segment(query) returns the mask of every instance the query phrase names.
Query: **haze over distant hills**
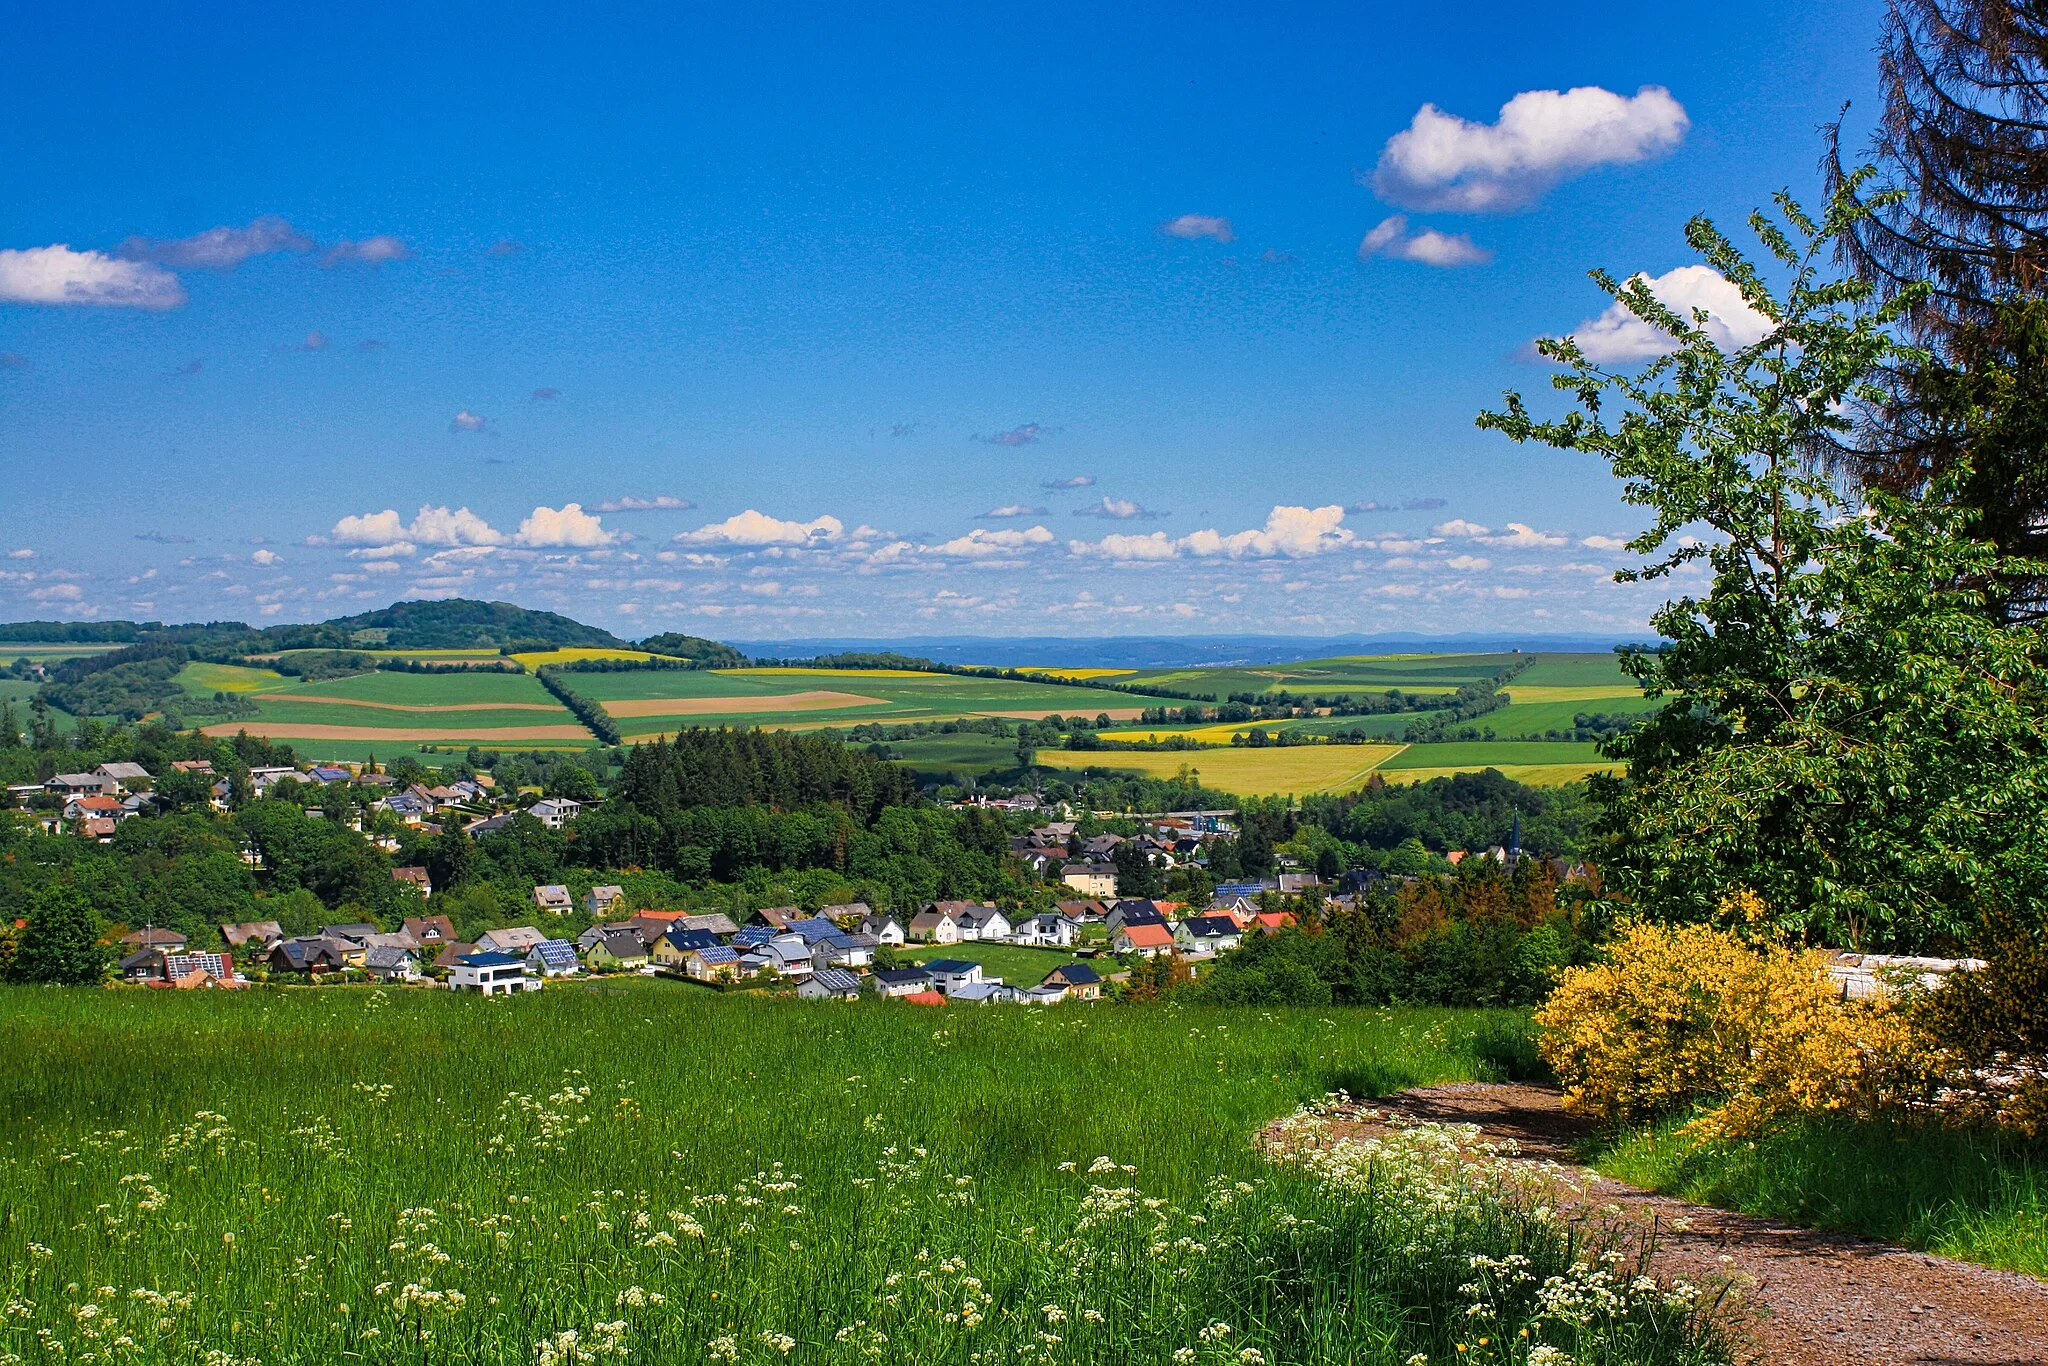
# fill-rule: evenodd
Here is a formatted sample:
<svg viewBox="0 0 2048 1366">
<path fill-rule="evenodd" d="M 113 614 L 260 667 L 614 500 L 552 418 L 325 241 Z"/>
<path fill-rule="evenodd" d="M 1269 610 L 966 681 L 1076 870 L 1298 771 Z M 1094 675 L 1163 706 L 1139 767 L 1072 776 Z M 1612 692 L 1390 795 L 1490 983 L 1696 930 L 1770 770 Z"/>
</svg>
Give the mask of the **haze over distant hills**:
<svg viewBox="0 0 2048 1366">
<path fill-rule="evenodd" d="M 1486 653 L 1512 650 L 1559 652 L 1606 652 L 1622 642 L 1618 637 L 1460 634 L 1445 636 L 1410 635 L 1111 637 L 988 637 L 816 638 L 728 643 L 751 657 L 800 658 L 842 653 L 889 651 L 951 664 L 979 664 L 1005 667 L 1154 668 L 1271 664 L 1335 655 L 1407 653 Z"/>
</svg>

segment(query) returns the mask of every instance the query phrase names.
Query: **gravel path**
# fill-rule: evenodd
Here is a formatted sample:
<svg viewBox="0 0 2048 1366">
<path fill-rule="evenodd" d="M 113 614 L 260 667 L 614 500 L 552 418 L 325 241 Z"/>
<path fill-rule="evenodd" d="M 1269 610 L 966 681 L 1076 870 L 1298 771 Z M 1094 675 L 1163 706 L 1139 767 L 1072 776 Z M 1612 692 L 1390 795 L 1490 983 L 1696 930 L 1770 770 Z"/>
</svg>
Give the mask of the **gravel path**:
<svg viewBox="0 0 2048 1366">
<path fill-rule="evenodd" d="M 1414 1090 L 1373 1102 L 1329 1121 L 1332 1137 L 1402 1122 L 1477 1124 L 1486 1140 L 1513 1140 L 1524 1157 L 1569 1166 L 1585 1180 L 1585 1192 L 1559 1201 L 1594 1219 L 1604 1206 L 1618 1206 L 1627 1220 L 1659 1225 L 1654 1265 L 1659 1275 L 1703 1284 L 1725 1276 L 1736 1283 L 1739 1302 L 1749 1310 L 1747 1355 L 1762 1366 L 1824 1366 L 1853 1362 L 1884 1366 L 1953 1363 L 2048 1366 L 2048 1282 L 1932 1256 L 1875 1240 L 1813 1231 L 1649 1193 L 1575 1166 L 1572 1143 L 1590 1132 L 1587 1123 L 1563 1112 L 1557 1092 L 1528 1085 L 1465 1083 Z"/>
</svg>

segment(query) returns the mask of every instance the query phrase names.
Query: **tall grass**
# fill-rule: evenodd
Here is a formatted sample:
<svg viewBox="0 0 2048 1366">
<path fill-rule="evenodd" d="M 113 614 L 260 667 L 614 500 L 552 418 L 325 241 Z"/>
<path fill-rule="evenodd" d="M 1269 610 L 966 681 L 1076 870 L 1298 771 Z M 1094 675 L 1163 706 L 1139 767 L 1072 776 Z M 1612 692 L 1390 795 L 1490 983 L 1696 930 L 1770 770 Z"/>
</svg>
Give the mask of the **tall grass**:
<svg viewBox="0 0 2048 1366">
<path fill-rule="evenodd" d="M 1978 1264 L 2048 1277 L 2048 1146 L 1993 1132 L 1893 1120 L 1861 1122 L 1801 1120 L 1753 1141 L 1697 1142 L 1680 1133 L 1679 1119 L 1624 1135 L 1593 1155 L 1597 1169 L 1619 1180 L 1699 1201 L 1815 1228 L 1877 1237 Z"/>
<path fill-rule="evenodd" d="M 9 1360 L 197 1363 L 472 1362 L 554 1366 L 629 1358 L 650 1362 L 1401 1363 L 1420 1353 L 1461 1361 L 1604 1362 L 1711 1360 L 1713 1349 L 1682 1305 L 1606 1290 L 1568 1235 L 1482 1187 L 1449 1182 L 1442 1156 L 1385 1154 L 1342 1167 L 1262 1161 L 1250 1140 L 1261 1123 L 1333 1088 L 1369 1092 L 1482 1072 L 1474 1047 L 1499 1021 L 1476 1012 L 945 1010 L 722 999 L 678 991 L 556 989 L 515 1001 L 337 990 L 227 994 L 0 992 L 0 1350 Z"/>
</svg>

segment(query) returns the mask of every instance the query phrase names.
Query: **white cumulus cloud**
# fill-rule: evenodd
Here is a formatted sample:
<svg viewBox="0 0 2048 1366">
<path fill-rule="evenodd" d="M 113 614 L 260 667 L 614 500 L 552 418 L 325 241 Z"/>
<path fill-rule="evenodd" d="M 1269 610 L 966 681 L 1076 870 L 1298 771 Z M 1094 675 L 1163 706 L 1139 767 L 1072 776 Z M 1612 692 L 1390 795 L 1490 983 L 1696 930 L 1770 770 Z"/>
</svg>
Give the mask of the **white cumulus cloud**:
<svg viewBox="0 0 2048 1366">
<path fill-rule="evenodd" d="M 1203 558 L 1226 557 L 1230 558 L 1307 557 L 1352 546 L 1359 539 L 1341 525 L 1345 510 L 1340 504 L 1314 508 L 1282 505 L 1272 508 L 1264 527 L 1226 534 L 1214 529 L 1198 530 L 1176 540 L 1159 531 L 1148 535 L 1109 535 L 1096 542 L 1074 541 L 1068 544 L 1072 554 L 1120 560 L 1157 560 L 1174 558 L 1183 553 Z"/>
<path fill-rule="evenodd" d="M 538 505 L 520 524 L 514 540 L 517 545 L 539 548 L 591 548 L 612 544 L 616 535 L 603 527 L 600 516 L 585 512 L 578 503 L 569 502 L 558 510 Z"/>
<path fill-rule="evenodd" d="M 1098 503 L 1076 510 L 1075 515 L 1095 517 L 1114 520 L 1146 520 L 1164 515 L 1147 509 L 1135 501 L 1105 496 Z"/>
<path fill-rule="evenodd" d="M 505 537 L 466 507 L 452 510 L 445 506 L 422 506 L 409 525 L 392 509 L 340 518 L 328 536 L 336 544 L 375 548 L 408 555 L 414 545 L 449 546 L 494 546 L 504 543 Z"/>
<path fill-rule="evenodd" d="M 1407 230 L 1407 217 L 1398 214 L 1386 218 L 1365 236 L 1358 250 L 1360 260 L 1380 256 L 1443 268 L 1453 268 L 1485 264 L 1492 259 L 1492 252 L 1476 245 L 1467 234 L 1447 234 L 1433 228 L 1422 228 L 1412 233 Z"/>
<path fill-rule="evenodd" d="M 1474 123 L 1425 103 L 1407 128 L 1386 143 L 1373 176 L 1373 188 L 1383 199 L 1411 209 L 1464 212 L 1500 212 L 1526 207 L 1561 181 L 1601 165 L 1634 163 L 1669 152 L 1681 142 L 1690 124 L 1685 110 L 1665 87 L 1645 85 L 1632 97 L 1591 86 L 1562 91 L 1526 91 L 1506 102 L 1493 124 Z"/>
<path fill-rule="evenodd" d="M 356 263 L 378 266 L 390 261 L 409 259 L 412 254 L 410 248 L 398 237 L 386 233 L 357 240 L 341 240 L 331 247 L 323 255 L 320 262 L 324 267 L 345 263 Z"/>
<path fill-rule="evenodd" d="M 1053 533 L 1041 524 L 1025 529 L 994 529 L 976 528 L 965 535 L 934 546 L 922 547 L 924 553 L 957 558 L 985 558 L 1004 555 L 1014 555 L 1033 547 L 1051 544 L 1055 539 Z"/>
<path fill-rule="evenodd" d="M 1704 329 L 1717 346 L 1729 351 L 1753 344 L 1769 334 L 1774 324 L 1750 307 L 1734 284 L 1707 265 L 1679 267 L 1654 278 L 1641 273 L 1631 279 L 1647 281 L 1651 292 L 1659 301 L 1690 321 L 1698 309 L 1708 313 Z M 1617 301 L 1596 317 L 1581 323 L 1571 336 L 1588 358 L 1598 364 L 1623 363 L 1650 359 L 1678 349 L 1676 341 L 1639 318 Z"/>
<path fill-rule="evenodd" d="M 187 295 L 176 276 L 154 264 L 118 259 L 97 251 L 74 251 L 66 244 L 43 247 L 0 250 L 0 302 L 40 305 L 70 305 L 141 308 L 159 311 L 184 305 Z"/>
<path fill-rule="evenodd" d="M 750 508 L 724 520 L 675 537 L 676 542 L 692 544 L 719 544 L 740 547 L 798 546 L 826 543 L 839 539 L 844 529 L 843 522 L 827 514 L 808 522 L 781 520 Z"/>
<path fill-rule="evenodd" d="M 1606 551 L 1620 551 L 1626 548 L 1627 543 L 1624 538 L 1602 535 L 1593 535 L 1582 538 L 1579 543 L 1582 547 Z"/>
<path fill-rule="evenodd" d="M 1223 217 L 1189 213 L 1179 216 L 1161 225 L 1161 231 L 1167 235 L 1185 240 L 1208 238 L 1225 244 L 1233 241 L 1235 236 L 1230 219 Z"/>
<path fill-rule="evenodd" d="M 1570 541 L 1566 536 L 1539 531 L 1523 523 L 1510 522 L 1502 533 L 1495 535 L 1484 535 L 1479 538 L 1488 544 L 1521 549 L 1556 548 L 1567 545 Z"/>
<path fill-rule="evenodd" d="M 1452 519 L 1432 527 L 1432 535 L 1439 537 L 1476 538 L 1489 536 L 1490 528 L 1463 519 Z"/>
<path fill-rule="evenodd" d="M 1468 555 L 1453 556 L 1445 562 L 1448 567 L 1460 571 L 1474 571 L 1483 570 L 1490 567 L 1491 561 L 1487 558 Z"/>
</svg>

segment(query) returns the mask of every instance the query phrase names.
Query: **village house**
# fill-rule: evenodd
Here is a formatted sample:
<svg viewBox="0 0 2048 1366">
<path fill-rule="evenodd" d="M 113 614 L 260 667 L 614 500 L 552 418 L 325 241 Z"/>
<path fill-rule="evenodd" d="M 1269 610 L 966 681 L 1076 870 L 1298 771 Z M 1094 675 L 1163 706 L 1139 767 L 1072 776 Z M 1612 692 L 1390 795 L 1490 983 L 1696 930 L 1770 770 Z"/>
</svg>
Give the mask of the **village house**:
<svg viewBox="0 0 2048 1366">
<path fill-rule="evenodd" d="M 900 998 L 929 991 L 932 985 L 931 974 L 922 968 L 879 969 L 866 979 L 874 991 L 882 998 Z"/>
<path fill-rule="evenodd" d="M 359 945 L 364 943 L 368 937 L 378 933 L 377 925 L 367 922 L 350 922 L 323 926 L 320 934 L 347 940 Z"/>
<path fill-rule="evenodd" d="M 797 994 L 801 999 L 814 1000 L 825 999 L 847 1001 L 856 1000 L 860 993 L 860 979 L 855 973 L 836 968 L 820 968 L 798 984 Z"/>
<path fill-rule="evenodd" d="M 1120 955 L 1131 954 L 1148 958 L 1173 951 L 1175 938 L 1169 927 L 1162 923 L 1128 924 L 1112 933 L 1111 945 L 1114 952 Z"/>
<path fill-rule="evenodd" d="M 818 913 L 820 917 L 830 920 L 843 927 L 855 927 L 872 915 L 872 908 L 863 902 L 855 902 L 823 906 Z"/>
<path fill-rule="evenodd" d="M 1079 926 L 1075 921 L 1062 914 L 1047 913 L 1025 918 L 1015 926 L 1010 937 L 1016 944 L 1066 948 L 1075 942 L 1079 934 Z"/>
<path fill-rule="evenodd" d="M 560 884 L 536 885 L 532 894 L 537 909 L 543 913 L 554 915 L 568 915 L 574 910 L 574 901 L 567 887 Z"/>
<path fill-rule="evenodd" d="M 436 948 L 455 939 L 455 930 L 451 919 L 444 915 L 408 917 L 401 922 L 404 932 L 411 936 L 417 945 Z"/>
<path fill-rule="evenodd" d="M 120 941 L 123 945 L 135 949 L 159 949 L 169 953 L 180 953 L 184 951 L 189 939 L 184 933 L 175 930 L 160 928 L 146 928 L 123 935 Z"/>
<path fill-rule="evenodd" d="M 421 976 L 418 959 L 412 949 L 393 945 L 373 945 L 365 948 L 363 967 L 369 975 L 381 981 L 412 982 Z"/>
<path fill-rule="evenodd" d="M 703 982 L 732 981 L 740 975 L 740 953 L 729 946 L 715 945 L 689 951 L 682 959 L 681 969 L 686 977 Z"/>
<path fill-rule="evenodd" d="M 784 977 L 795 978 L 809 975 L 814 969 L 811 957 L 811 947 L 800 936 L 789 934 L 775 937 L 755 950 L 756 955 L 766 960 L 767 968 Z"/>
<path fill-rule="evenodd" d="M 1226 916 L 1189 917 L 1174 928 L 1174 943 L 1184 952 L 1199 952 L 1218 953 L 1237 948 L 1242 942 L 1243 930 L 1236 921 Z"/>
<path fill-rule="evenodd" d="M 739 933 L 740 926 L 724 913 L 684 915 L 677 923 L 686 929 L 707 931 L 723 939 Z"/>
<path fill-rule="evenodd" d="M 463 941 L 449 941 L 441 946 L 433 957 L 429 966 L 433 971 L 448 972 L 463 957 L 478 951 L 478 946 L 474 943 Z"/>
<path fill-rule="evenodd" d="M 1166 917 L 1153 901 L 1141 899 L 1127 899 L 1118 901 L 1111 906 L 1105 918 L 1105 927 L 1112 935 L 1131 924 L 1156 925 L 1166 925 Z"/>
<path fill-rule="evenodd" d="M 983 981 L 983 969 L 979 963 L 949 959 L 932 959 L 921 965 L 930 976 L 933 986 L 949 996 L 955 995 L 959 987 Z"/>
<path fill-rule="evenodd" d="M 478 936 L 477 943 L 478 949 L 483 952 L 523 956 L 535 946 L 548 937 L 531 925 L 490 930 Z"/>
<path fill-rule="evenodd" d="M 525 965 L 528 970 L 544 978 L 574 975 L 582 969 L 575 947 L 569 941 L 558 939 L 547 939 L 533 946 L 526 955 Z"/>
<path fill-rule="evenodd" d="M 1052 1005 L 1061 1003 L 1069 997 L 1066 988 L 1056 982 L 1043 982 L 1035 986 L 1027 988 L 1013 988 L 1011 999 L 1017 1003 L 1029 1005 Z"/>
<path fill-rule="evenodd" d="M 453 964 L 449 986 L 458 991 L 474 991 L 487 996 L 541 989 L 542 982 L 527 975 L 522 960 L 505 953 L 480 951 L 462 956 Z"/>
<path fill-rule="evenodd" d="M 907 941 L 904 927 L 894 916 L 871 914 L 861 921 L 858 926 L 859 932 L 873 937 L 877 944 L 893 947 L 900 947 Z"/>
<path fill-rule="evenodd" d="M 778 906 L 759 909 L 753 913 L 752 921 L 768 927 L 778 933 L 786 930 L 792 921 L 805 918 L 799 908 L 794 906 Z"/>
<path fill-rule="evenodd" d="M 647 946 L 638 935 L 629 931 L 610 931 L 603 934 L 585 953 L 585 960 L 591 968 L 604 971 L 636 970 L 649 964 L 650 954 Z"/>
<path fill-rule="evenodd" d="M 432 897 L 432 885 L 427 869 L 422 866 L 393 867 L 392 872 L 393 880 L 398 883 L 410 885 L 417 889 L 422 898 Z"/>
<path fill-rule="evenodd" d="M 1112 898 L 1116 892 L 1116 876 L 1113 866 L 1089 863 L 1067 863 L 1061 867 L 1061 881 L 1085 898 Z"/>
<path fill-rule="evenodd" d="M 1010 921 L 998 908 L 976 906 L 966 908 L 956 917 L 962 941 L 994 941 L 1008 938 L 1013 930 Z"/>
<path fill-rule="evenodd" d="M 928 908 L 917 913 L 912 919 L 907 932 L 909 939 L 920 943 L 949 944 L 960 942 L 960 933 L 958 923 L 949 912 L 934 908 Z"/>
<path fill-rule="evenodd" d="M 279 922 L 272 920 L 223 924 L 219 927 L 224 939 L 231 949 L 238 950 L 252 944 L 261 949 L 266 949 L 283 938 L 283 931 Z"/>
<path fill-rule="evenodd" d="M 543 826 L 551 830 L 559 830 L 580 813 L 583 805 L 575 800 L 550 798 L 534 803 L 527 813 L 540 821 Z"/>
<path fill-rule="evenodd" d="M 985 1004 L 1007 1002 L 1013 999 L 1015 993 L 999 979 L 964 982 L 946 992 L 946 1000 L 966 1004 Z"/>
<path fill-rule="evenodd" d="M 868 967 L 872 962 L 876 944 L 867 936 L 836 934 L 819 941 L 811 947 L 811 960 L 815 971 L 828 968 L 857 969 Z"/>
<path fill-rule="evenodd" d="M 44 791 L 50 795 L 62 798 L 93 796 L 114 796 L 119 785 L 114 780 L 97 773 L 58 773 L 44 783 Z"/>
<path fill-rule="evenodd" d="M 1063 900 L 1056 903 L 1056 911 L 1083 926 L 1093 923 L 1098 924 L 1103 921 L 1107 909 L 1103 902 L 1093 899 Z"/>
<path fill-rule="evenodd" d="M 1056 968 L 1046 977 L 1041 985 L 1055 984 L 1061 987 L 1066 996 L 1074 1000 L 1091 1001 L 1099 999 L 1102 988 L 1102 978 L 1092 966 L 1082 963 L 1070 963 Z"/>
<path fill-rule="evenodd" d="M 614 908 L 624 901 L 624 889 L 617 885 L 593 886 L 583 899 L 584 911 L 595 919 L 611 915 Z"/>
<path fill-rule="evenodd" d="M 361 966 L 364 952 L 360 945 L 347 940 L 321 935 L 285 939 L 273 946 L 267 956 L 267 966 L 274 972 L 317 974 Z"/>
</svg>

